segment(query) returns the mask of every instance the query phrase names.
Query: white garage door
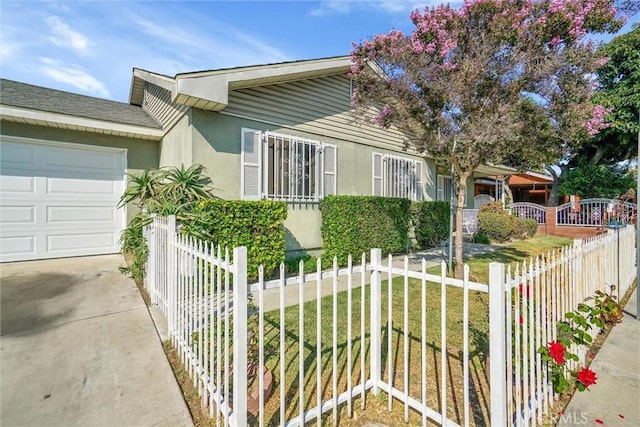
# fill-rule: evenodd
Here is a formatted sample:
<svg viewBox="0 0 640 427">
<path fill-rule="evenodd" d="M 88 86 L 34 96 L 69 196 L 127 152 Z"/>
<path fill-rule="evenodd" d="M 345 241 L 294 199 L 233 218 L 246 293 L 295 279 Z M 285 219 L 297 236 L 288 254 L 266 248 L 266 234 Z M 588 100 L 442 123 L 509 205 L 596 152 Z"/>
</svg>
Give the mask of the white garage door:
<svg viewBox="0 0 640 427">
<path fill-rule="evenodd" d="M 114 253 L 119 251 L 119 234 L 125 224 L 124 210 L 115 207 L 124 189 L 125 151 L 72 144 L 52 143 L 5 137 L 0 137 L 0 262 Z"/>
</svg>

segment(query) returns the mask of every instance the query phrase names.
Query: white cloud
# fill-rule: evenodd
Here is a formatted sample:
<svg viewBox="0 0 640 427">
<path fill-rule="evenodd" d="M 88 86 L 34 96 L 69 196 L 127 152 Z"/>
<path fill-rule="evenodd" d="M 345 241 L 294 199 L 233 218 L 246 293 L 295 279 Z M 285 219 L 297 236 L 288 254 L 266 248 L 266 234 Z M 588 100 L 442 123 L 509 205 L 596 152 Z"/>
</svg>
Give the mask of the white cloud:
<svg viewBox="0 0 640 427">
<path fill-rule="evenodd" d="M 52 33 L 48 38 L 50 42 L 59 47 L 71 49 L 79 53 L 85 54 L 89 52 L 90 43 L 87 37 L 81 33 L 72 29 L 56 15 L 47 18 L 46 21 L 49 26 Z"/>
<path fill-rule="evenodd" d="M 146 47 L 142 51 L 151 51 L 155 57 L 154 63 L 160 61 L 182 67 L 178 71 L 174 67 L 153 71 L 170 74 L 196 70 L 229 67 L 268 62 L 280 62 L 290 60 L 289 56 L 279 49 L 251 34 L 225 23 L 214 21 L 209 18 L 205 21 L 192 23 L 187 27 L 174 22 L 166 23 L 162 18 L 152 21 L 146 18 L 132 16 L 133 26 L 144 34 Z M 205 28 L 206 32 L 198 30 L 198 26 Z M 160 59 L 165 55 L 167 59 Z"/>
<path fill-rule="evenodd" d="M 0 43 L 0 62 L 4 62 L 6 61 L 17 52 L 20 50 L 22 44 L 11 41 L 9 41 L 3 38 L 2 43 Z"/>
<path fill-rule="evenodd" d="M 40 61 L 43 65 L 39 72 L 59 82 L 65 83 L 78 89 L 84 93 L 105 98 L 110 98 L 110 93 L 102 83 L 91 75 L 84 69 L 75 65 L 68 65 L 59 60 L 51 59 L 43 56 Z"/>
<path fill-rule="evenodd" d="M 425 6 L 430 6 L 445 3 L 447 2 L 443 0 L 345 0 L 321 0 L 319 7 L 311 11 L 311 15 L 316 16 L 324 16 L 334 14 L 346 14 L 356 9 L 361 10 L 373 10 L 390 14 L 407 14 L 416 9 L 423 10 Z M 454 4 L 461 3 L 461 0 L 456 0 L 448 2 Z"/>
<path fill-rule="evenodd" d="M 342 14 L 349 13 L 351 9 L 351 2 L 346 0 L 321 0 L 320 4 L 318 8 L 312 10 L 310 13 L 313 16 L 324 16 L 332 14 Z"/>
</svg>

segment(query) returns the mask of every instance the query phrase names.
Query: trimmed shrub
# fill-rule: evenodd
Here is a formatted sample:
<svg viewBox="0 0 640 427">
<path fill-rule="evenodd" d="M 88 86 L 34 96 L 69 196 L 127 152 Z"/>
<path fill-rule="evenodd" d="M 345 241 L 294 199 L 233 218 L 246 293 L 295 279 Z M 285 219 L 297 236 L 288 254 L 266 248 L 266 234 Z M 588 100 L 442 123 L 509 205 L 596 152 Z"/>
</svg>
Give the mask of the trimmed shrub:
<svg viewBox="0 0 640 427">
<path fill-rule="evenodd" d="M 450 203 L 441 201 L 424 201 L 422 202 L 416 202 L 412 203 L 412 220 L 414 227 L 416 240 L 420 248 L 430 248 L 438 246 L 442 240 L 446 239 L 449 235 L 449 227 Z"/>
<path fill-rule="evenodd" d="M 523 219 L 522 221 L 524 222 L 525 226 L 527 229 L 527 238 L 535 236 L 538 230 L 538 224 L 536 220 L 532 219 Z"/>
<path fill-rule="evenodd" d="M 507 214 L 506 210 L 505 210 L 503 205 L 502 202 L 498 201 L 494 201 L 494 202 L 487 203 L 482 205 L 479 210 L 479 213 L 494 213 Z"/>
<path fill-rule="evenodd" d="M 383 253 L 395 253 L 404 251 L 408 244 L 408 234 L 411 211 L 411 202 L 406 199 L 369 196 L 328 196 L 321 201 L 322 223 L 321 229 L 324 249 L 323 261 L 328 262 L 335 256 L 341 265 L 345 265 L 349 254 L 358 258 L 362 253 L 376 247 L 381 248 Z"/>
<path fill-rule="evenodd" d="M 512 226 L 512 238 L 519 239 L 526 239 L 535 235 L 536 234 L 538 225 L 536 221 L 532 219 L 528 219 L 513 217 Z"/>
<path fill-rule="evenodd" d="M 478 215 L 478 232 L 486 234 L 492 241 L 499 242 L 504 242 L 510 239 L 512 232 L 512 222 L 515 218 L 505 214 L 489 212 L 480 212 Z"/>
<path fill-rule="evenodd" d="M 520 240 L 528 238 L 528 229 L 526 224 L 522 218 L 513 217 L 512 223 L 511 238 Z"/>
<path fill-rule="evenodd" d="M 263 264 L 266 278 L 285 260 L 284 220 L 287 216 L 287 208 L 285 202 L 263 201 L 232 201 L 215 199 L 198 202 L 192 216 L 185 218 L 182 222 L 182 233 L 231 249 L 237 246 L 247 246 L 247 274 L 250 279 L 257 278 L 259 265 Z"/>
<path fill-rule="evenodd" d="M 491 244 L 490 239 L 488 235 L 486 233 L 477 231 L 473 234 L 472 239 L 471 238 L 472 243 L 485 244 Z"/>
</svg>

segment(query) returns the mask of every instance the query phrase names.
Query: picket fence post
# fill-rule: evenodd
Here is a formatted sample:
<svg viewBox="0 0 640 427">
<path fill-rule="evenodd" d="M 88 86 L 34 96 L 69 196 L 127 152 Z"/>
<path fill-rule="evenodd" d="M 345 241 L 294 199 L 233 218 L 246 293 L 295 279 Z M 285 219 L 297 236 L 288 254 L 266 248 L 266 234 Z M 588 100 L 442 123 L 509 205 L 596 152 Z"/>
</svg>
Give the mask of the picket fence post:
<svg viewBox="0 0 640 427">
<path fill-rule="evenodd" d="M 233 390 L 236 397 L 233 401 L 232 425 L 242 427 L 247 425 L 247 399 L 246 399 L 248 383 L 247 376 L 247 337 L 248 333 L 247 322 L 247 248 L 241 245 L 233 250 L 233 359 Z"/>
<path fill-rule="evenodd" d="M 506 337 L 505 308 L 506 301 L 505 294 L 505 264 L 492 262 L 489 267 L 489 345 L 490 365 L 489 369 L 491 413 L 490 417 L 491 425 L 498 426 L 507 426 L 506 377 L 506 352 L 505 341 Z"/>
<path fill-rule="evenodd" d="M 173 340 L 176 329 L 176 314 L 178 301 L 177 296 L 178 273 L 177 262 L 177 237 L 176 218 L 174 214 L 167 217 L 167 236 L 166 243 L 167 265 L 166 278 L 167 276 L 167 295 L 168 299 L 167 308 L 167 324 L 169 338 Z"/>
<path fill-rule="evenodd" d="M 150 297 L 152 305 L 157 305 L 157 272 L 156 274 L 157 266 L 158 252 L 156 222 L 156 214 L 151 214 L 152 223 L 144 227 L 148 250 L 147 261 L 147 266 L 145 280 L 146 288 Z"/>
<path fill-rule="evenodd" d="M 371 361 L 371 369 L 370 373 L 373 384 L 372 391 L 374 395 L 378 394 L 379 387 L 378 385 L 381 380 L 381 287 L 381 274 L 379 270 L 382 260 L 381 249 L 376 248 L 371 250 L 370 256 L 372 268 L 370 281 L 371 297 L 370 318 L 371 354 L 370 363 Z"/>
</svg>

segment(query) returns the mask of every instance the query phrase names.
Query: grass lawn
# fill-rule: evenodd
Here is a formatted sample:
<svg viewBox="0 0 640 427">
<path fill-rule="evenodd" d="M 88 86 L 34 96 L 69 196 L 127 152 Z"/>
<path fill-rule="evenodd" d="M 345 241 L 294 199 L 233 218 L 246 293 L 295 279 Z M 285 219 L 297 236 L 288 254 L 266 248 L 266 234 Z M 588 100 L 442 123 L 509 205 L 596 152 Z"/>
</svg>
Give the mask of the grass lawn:
<svg viewBox="0 0 640 427">
<path fill-rule="evenodd" d="M 421 399 L 421 371 L 427 370 L 427 398 L 429 406 L 438 412 L 441 407 L 440 387 L 441 375 L 441 293 L 440 284 L 427 283 L 426 305 L 422 306 L 421 282 L 417 280 L 410 280 L 407 286 L 408 298 L 404 296 L 405 285 L 402 277 L 393 278 L 390 298 L 388 277 L 383 274 L 382 293 L 382 379 L 387 382 L 393 381 L 396 388 L 404 390 L 404 360 L 405 330 L 408 335 L 408 386 L 411 397 Z M 361 331 L 362 290 L 358 288 L 352 290 L 352 337 L 348 340 L 348 292 L 335 294 L 337 343 L 335 355 L 333 351 L 333 295 L 321 299 L 321 323 L 317 324 L 317 301 L 311 301 L 303 305 L 304 410 L 316 406 L 316 373 L 318 344 L 321 352 L 321 393 L 324 401 L 332 397 L 333 381 L 337 381 L 337 394 L 345 390 L 349 375 L 347 367 L 348 347 L 352 349 L 351 376 L 353 385 L 360 383 L 361 368 L 360 359 L 363 351 L 366 357 L 365 374 L 369 377 L 370 323 L 370 287 L 365 288 L 365 329 Z M 265 425 L 280 425 L 280 408 L 284 405 L 286 421 L 298 415 L 299 407 L 299 341 L 301 334 L 299 328 L 300 306 L 285 308 L 285 353 L 280 353 L 280 312 L 276 310 L 265 314 L 265 361 L 274 376 L 274 393 L 265 406 Z M 485 368 L 488 334 L 488 294 L 470 290 L 469 300 L 470 338 L 470 369 L 471 425 L 488 425 L 489 415 L 488 374 Z M 446 298 L 446 333 L 447 397 L 448 417 L 463 424 L 462 289 L 448 286 Z M 477 256 L 467 261 L 474 280 L 486 283 L 488 279 L 488 266 L 490 262 L 515 263 L 572 243 L 570 239 L 540 236 L 523 241 L 514 242 L 495 252 Z M 403 423 L 404 406 L 398 401 L 392 402 L 392 412 L 388 411 L 388 396 L 381 392 L 377 397 L 367 393 L 366 409 L 361 409 L 361 400 L 355 401 L 353 419 L 347 415 L 347 404 L 339 408 L 338 422 L 341 426 L 362 425 L 370 421 L 394 425 Z M 421 366 L 421 321 L 423 309 L 426 313 L 427 325 L 425 337 L 427 344 L 426 366 Z M 285 364 L 285 402 L 281 402 L 280 393 L 281 378 L 280 371 L 281 357 Z M 419 425 L 421 421 L 418 412 L 410 411 L 409 425 Z M 329 425 L 334 424 L 330 411 L 323 417 Z M 404 307 L 408 309 L 408 324 L 406 330 L 404 324 Z M 391 298 L 392 315 L 389 323 L 389 302 Z M 337 359 L 337 371 L 333 369 L 333 356 Z M 321 335 L 319 344 L 316 335 L 319 328 Z M 356 275 L 353 283 L 359 283 L 360 278 Z"/>
</svg>

